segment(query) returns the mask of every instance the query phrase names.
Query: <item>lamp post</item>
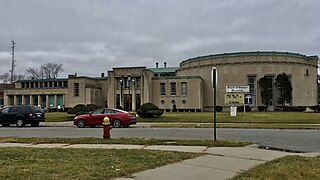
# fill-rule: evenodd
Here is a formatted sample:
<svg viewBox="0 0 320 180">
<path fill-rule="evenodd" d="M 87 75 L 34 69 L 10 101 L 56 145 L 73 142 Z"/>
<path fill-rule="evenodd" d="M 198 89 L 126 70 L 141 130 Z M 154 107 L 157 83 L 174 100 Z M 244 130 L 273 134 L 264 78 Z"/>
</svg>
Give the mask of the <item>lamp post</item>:
<svg viewBox="0 0 320 180">
<path fill-rule="evenodd" d="M 133 85 L 132 92 L 132 111 L 134 111 L 135 113 L 136 109 L 136 94 L 135 90 L 136 78 L 134 77 L 132 77 L 132 87 Z"/>
<path fill-rule="evenodd" d="M 128 83 L 127 81 L 128 85 L 128 90 L 129 94 L 128 101 L 128 111 L 131 111 L 131 91 L 130 93 L 131 85 L 131 76 L 129 73 L 128 78 Z"/>
<path fill-rule="evenodd" d="M 214 141 L 217 141 L 216 134 L 216 90 L 218 77 L 217 76 L 217 71 L 216 67 L 212 67 L 211 75 L 213 88 L 213 109 L 214 107 L 213 112 L 213 121 L 214 125 L 213 134 Z"/>
<path fill-rule="evenodd" d="M 122 101 L 123 87 L 123 82 L 124 80 L 122 75 L 119 81 L 120 87 L 120 103 L 119 103 L 122 108 Z M 118 108 L 118 107 L 117 106 L 117 108 Z"/>
</svg>

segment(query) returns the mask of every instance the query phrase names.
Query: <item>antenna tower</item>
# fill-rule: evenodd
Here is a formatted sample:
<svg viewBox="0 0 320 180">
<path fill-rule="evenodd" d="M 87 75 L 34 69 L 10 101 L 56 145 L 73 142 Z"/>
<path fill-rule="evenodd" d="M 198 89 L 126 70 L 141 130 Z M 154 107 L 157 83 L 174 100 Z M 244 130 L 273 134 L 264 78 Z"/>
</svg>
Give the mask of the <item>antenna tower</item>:
<svg viewBox="0 0 320 180">
<path fill-rule="evenodd" d="M 11 70 L 10 69 L 11 74 L 10 79 L 11 83 L 14 81 L 15 71 L 14 67 L 15 69 L 14 51 L 15 45 L 16 44 L 12 39 L 11 43 L 12 41 L 12 48 L 11 46 L 12 50 L 12 54 L 10 55 L 12 55 L 12 59 Z"/>
</svg>

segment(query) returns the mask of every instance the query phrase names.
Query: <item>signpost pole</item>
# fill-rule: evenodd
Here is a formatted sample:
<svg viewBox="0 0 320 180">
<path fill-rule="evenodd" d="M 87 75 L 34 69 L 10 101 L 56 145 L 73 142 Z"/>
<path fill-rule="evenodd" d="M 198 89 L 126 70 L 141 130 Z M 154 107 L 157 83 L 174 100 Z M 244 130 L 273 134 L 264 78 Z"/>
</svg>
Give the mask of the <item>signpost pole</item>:
<svg viewBox="0 0 320 180">
<path fill-rule="evenodd" d="M 212 70 L 212 76 L 213 92 L 213 114 L 214 126 L 213 133 L 214 141 L 217 141 L 216 134 L 216 90 L 217 76 L 216 67 L 213 67 Z"/>
</svg>

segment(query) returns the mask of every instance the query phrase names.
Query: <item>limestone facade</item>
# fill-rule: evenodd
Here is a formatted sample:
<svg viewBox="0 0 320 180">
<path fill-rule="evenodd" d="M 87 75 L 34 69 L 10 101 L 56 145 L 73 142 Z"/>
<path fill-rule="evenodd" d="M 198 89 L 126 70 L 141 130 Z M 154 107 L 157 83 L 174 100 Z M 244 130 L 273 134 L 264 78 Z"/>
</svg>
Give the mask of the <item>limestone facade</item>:
<svg viewBox="0 0 320 180">
<path fill-rule="evenodd" d="M 8 105 L 13 104 L 38 104 L 45 108 L 55 107 L 59 104 L 68 107 L 72 107 L 78 104 L 96 104 L 101 106 L 116 107 L 120 106 L 129 111 L 136 111 L 142 103 L 151 102 L 161 108 L 169 110 L 175 105 L 177 109 L 182 110 L 184 109 L 192 111 L 211 111 L 213 108 L 213 89 L 211 79 L 211 73 L 212 67 L 216 67 L 218 76 L 217 89 L 217 105 L 225 107 L 231 106 L 225 100 L 226 90 L 226 86 L 248 86 L 253 97 L 251 106 L 256 107 L 262 105 L 260 95 L 260 91 L 257 81 L 264 76 L 268 76 L 274 83 L 275 77 L 279 74 L 285 73 L 289 76 L 293 89 L 292 100 L 287 104 L 291 106 L 309 106 L 318 104 L 318 85 L 317 80 L 318 56 L 308 56 L 296 53 L 282 52 L 261 52 L 247 52 L 216 54 L 188 59 L 181 62 L 179 67 L 167 67 L 166 64 L 160 68 L 158 62 L 155 68 L 139 67 L 117 67 L 107 72 L 107 77 L 102 76 L 97 78 L 83 77 L 71 75 L 67 78 L 47 80 L 26 80 L 15 82 L 15 89 L 10 89 L 4 90 L 4 104 Z M 276 87 L 272 87 L 274 95 L 273 100 L 270 104 L 271 108 L 279 105 L 276 101 L 278 94 Z"/>
</svg>

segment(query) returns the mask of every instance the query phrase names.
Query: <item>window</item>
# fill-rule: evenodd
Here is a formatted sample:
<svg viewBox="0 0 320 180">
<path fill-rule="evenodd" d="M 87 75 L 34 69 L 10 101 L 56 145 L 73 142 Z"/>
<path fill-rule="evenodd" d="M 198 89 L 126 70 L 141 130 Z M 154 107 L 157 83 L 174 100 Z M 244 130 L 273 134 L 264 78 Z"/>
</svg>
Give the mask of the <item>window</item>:
<svg viewBox="0 0 320 180">
<path fill-rule="evenodd" d="M 176 83 L 175 82 L 171 82 L 170 84 L 171 90 L 171 96 L 175 96 L 176 94 Z"/>
<path fill-rule="evenodd" d="M 74 96 L 79 96 L 79 83 L 74 83 Z"/>
<path fill-rule="evenodd" d="M 248 76 L 248 82 L 249 90 L 252 95 L 252 105 L 256 105 L 255 98 L 256 100 L 255 96 L 256 98 L 256 76 Z"/>
<path fill-rule="evenodd" d="M 165 96 L 166 94 L 165 83 L 160 83 L 160 94 L 161 96 Z"/>
<path fill-rule="evenodd" d="M 91 113 L 94 114 L 103 114 L 104 109 L 100 109 L 98 110 L 97 110 Z"/>
<path fill-rule="evenodd" d="M 187 96 L 187 82 L 181 82 L 181 95 L 183 96 Z"/>
<path fill-rule="evenodd" d="M 141 89 L 141 77 L 137 77 L 136 80 L 136 89 Z"/>
<path fill-rule="evenodd" d="M 122 78 L 117 78 L 117 89 L 121 89 L 121 86 L 123 89 L 124 85 L 124 79 Z"/>
</svg>

